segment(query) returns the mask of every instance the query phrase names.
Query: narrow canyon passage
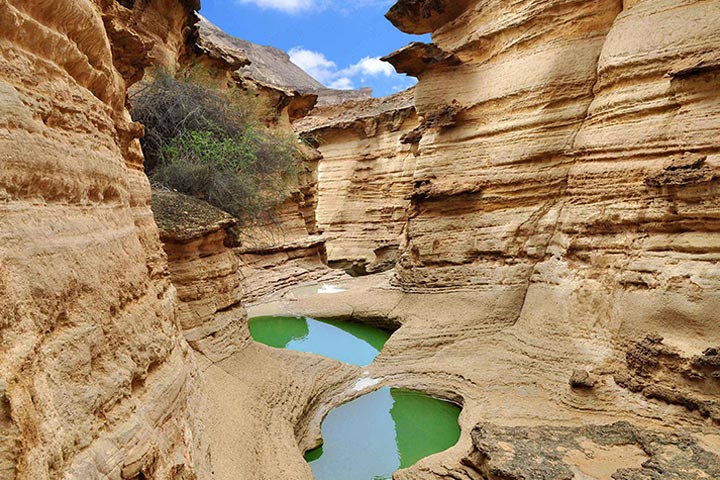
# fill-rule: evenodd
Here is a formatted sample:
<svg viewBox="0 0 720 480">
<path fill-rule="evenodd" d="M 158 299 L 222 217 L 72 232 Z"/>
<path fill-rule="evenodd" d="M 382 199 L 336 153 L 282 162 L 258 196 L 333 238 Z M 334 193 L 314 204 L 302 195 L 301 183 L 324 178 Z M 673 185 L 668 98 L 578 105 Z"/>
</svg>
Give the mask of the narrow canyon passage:
<svg viewBox="0 0 720 480">
<path fill-rule="evenodd" d="M 324 41 L 325 52 L 351 50 L 359 56 L 342 64 L 302 43 L 316 33 L 363 30 L 357 49 L 391 34 L 369 21 L 381 2 L 221 2 L 189 0 L 0 0 L 0 480 L 634 480 L 718 480 L 720 470 L 720 0 L 398 0 L 385 15 L 394 34 L 400 49 L 363 53 Z M 309 22 L 326 21 L 283 49 L 255 44 L 224 32 L 236 21 L 251 30 L 289 34 Z M 366 88 L 350 89 L 364 78 L 390 82 L 382 98 Z"/>
</svg>

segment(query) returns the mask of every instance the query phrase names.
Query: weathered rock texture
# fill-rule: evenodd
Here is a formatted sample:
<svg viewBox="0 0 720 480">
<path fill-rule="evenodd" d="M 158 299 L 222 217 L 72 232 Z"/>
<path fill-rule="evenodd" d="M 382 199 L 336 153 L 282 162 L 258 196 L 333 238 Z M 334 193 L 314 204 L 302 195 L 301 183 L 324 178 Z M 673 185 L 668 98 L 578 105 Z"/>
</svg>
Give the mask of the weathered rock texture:
<svg viewBox="0 0 720 480">
<path fill-rule="evenodd" d="M 300 452 L 317 444 L 321 419 L 331 408 L 372 388 L 388 385 L 421 389 L 463 405 L 459 444 L 395 474 L 395 479 L 516 480 L 533 478 L 626 480 L 713 479 L 720 475 L 720 436 L 717 429 L 717 347 L 720 343 L 718 182 L 720 5 L 716 1 L 506 0 L 401 0 L 389 17 L 408 32 L 433 31 L 435 45 L 413 44 L 390 58 L 420 79 L 415 96 L 419 125 L 402 136 L 416 154 L 398 276 L 380 275 L 342 282 L 347 291 L 331 295 L 294 289 L 275 304 L 258 307 L 254 313 L 292 313 L 380 322 L 397 329 L 373 365 L 361 369 L 305 353 L 276 350 L 249 342 L 246 325 L 215 323 L 239 296 L 225 244 L 227 223 L 222 217 L 185 236 L 179 228 L 169 240 L 181 299 L 178 318 L 195 347 L 209 355 L 198 355 L 212 408 L 206 418 L 215 471 L 220 478 L 308 480 L 312 475 Z M 113 2 L 0 0 L 0 233 L 0 475 L 9 478 L 211 478 L 197 420 L 200 415 L 193 357 L 176 323 L 169 274 L 149 207 L 150 193 L 136 140 L 142 129 L 130 123 L 124 107 L 126 81 L 138 75 L 114 54 L 123 38 L 150 39 L 126 23 L 109 29 L 107 19 L 124 17 Z M 282 263 L 314 233 L 313 187 L 303 187 L 281 233 L 256 258 L 276 250 Z M 229 356 L 224 337 L 244 345 Z M 240 239 L 239 255 L 258 255 Z M 152 48 L 133 60 L 138 69 Z M 244 232 L 261 246 L 261 234 Z"/>
<path fill-rule="evenodd" d="M 594 2 L 530 1 L 517 8 L 505 2 L 476 2 L 432 33 L 437 52 L 416 49 L 428 67 L 417 73 L 416 106 L 425 123 L 414 181 L 413 207 L 397 281 L 406 288 L 515 288 L 525 293 L 529 286 L 557 283 L 542 273 L 552 271 L 564 278 L 560 283 L 576 289 L 598 282 L 612 292 L 624 292 L 637 306 L 636 326 L 665 316 L 665 328 L 685 329 L 684 321 L 698 322 L 716 303 L 718 248 L 718 142 L 715 137 L 720 125 L 717 66 L 720 50 L 709 46 L 720 34 L 720 7 L 717 2 L 637 2 L 625 8 L 618 0 Z M 414 57 L 402 52 L 390 58 L 401 71 Z M 453 114 L 440 123 L 430 121 L 449 111 Z M 409 19 L 390 17 L 401 27 Z"/>
<path fill-rule="evenodd" d="M 592 2 L 538 1 L 513 10 L 506 2 L 475 2 L 462 14 L 433 33 L 437 47 L 461 62 L 429 61 L 416 90 L 416 106 L 425 120 L 454 105 L 454 120 L 439 127 L 429 123 L 419 144 L 413 207 L 397 281 L 407 289 L 440 288 L 516 289 L 523 298 L 534 288 L 565 290 L 558 311 L 565 311 L 585 289 L 606 291 L 605 308 L 584 313 L 618 325 L 624 333 L 637 333 L 656 327 L 661 335 L 695 338 L 717 331 L 710 320 L 718 304 L 718 148 L 718 49 L 708 46 L 720 36 L 720 5 L 716 2 L 637 2 L 625 8 L 617 1 Z M 516 316 L 532 315 L 535 306 L 521 303 Z M 400 69 L 409 61 L 404 54 L 392 57 Z M 569 21 L 573 28 L 560 28 Z"/>
<path fill-rule="evenodd" d="M 481 424 L 474 428 L 471 434 L 474 449 L 463 461 L 467 466 L 472 466 L 486 479 L 522 479 L 527 478 L 567 480 L 588 478 L 621 480 L 675 478 L 714 478 L 720 475 L 720 462 L 718 457 L 705 450 L 691 435 L 649 432 L 625 422 L 618 422 L 610 425 L 575 427 L 499 427 L 489 424 Z"/>
<path fill-rule="evenodd" d="M 158 67 L 173 71 L 178 68 L 180 59 L 190 55 L 192 43 L 197 36 L 197 18 L 194 12 L 200 8 L 200 0 L 97 0 L 103 11 L 103 21 L 110 40 L 114 64 L 130 85 L 140 80 L 148 67 L 153 68 Z"/>
<path fill-rule="evenodd" d="M 310 115 L 295 123 L 294 127 L 302 136 L 315 144 L 322 155 L 318 167 L 318 191 L 317 220 L 319 228 L 328 236 L 327 253 L 329 262 L 348 269 L 363 272 L 391 268 L 395 265 L 402 227 L 406 221 L 415 163 L 410 144 L 403 143 L 404 137 L 419 125 L 414 109 L 413 92 L 410 90 L 387 98 L 316 108 Z"/>
<path fill-rule="evenodd" d="M 461 12 L 440 11 L 447 2 L 399 2 L 390 18 L 409 32 L 414 24 L 411 6 L 421 3 L 430 10 L 420 31 L 433 30 L 433 46 L 414 45 L 389 57 L 398 69 L 418 75 L 415 100 L 421 122 L 411 207 L 396 282 L 405 292 L 458 294 L 468 306 L 450 321 L 444 313 L 431 327 L 411 315 L 386 348 L 380 363 L 416 373 L 430 383 L 449 384 L 444 376 L 456 376 L 451 391 L 477 391 L 469 396 L 483 403 L 471 416 L 502 425 L 527 425 L 539 436 L 548 422 L 576 426 L 578 421 L 603 425 L 623 419 L 658 432 L 668 424 L 684 433 L 712 432 L 716 410 L 717 380 L 711 367 L 719 338 L 720 279 L 720 141 L 720 50 L 715 46 L 720 38 L 720 3 L 703 1 L 659 1 L 621 2 L 531 1 L 516 3 L 490 0 L 469 2 Z M 445 462 L 429 462 L 404 478 L 431 478 L 450 468 L 454 478 L 475 478 L 478 469 Z M 481 478 L 543 478 L 529 462 L 502 474 L 480 469 Z M 664 347 L 646 345 L 649 368 L 635 361 L 638 342 L 651 333 Z M 688 470 L 671 478 L 714 478 L 718 459 L 698 472 Z M 573 370 L 590 372 L 586 389 L 569 389 Z M 631 475 L 616 469 L 614 478 L 664 478 L 638 469 Z M 687 447 L 683 465 L 693 465 L 692 448 Z M 508 435 L 508 448 L 518 452 L 523 449 Z M 388 310 L 401 316 L 403 300 Z M 475 400 L 465 404 L 470 413 Z"/>
<path fill-rule="evenodd" d="M 97 478 L 210 478 L 198 415 L 201 408 L 195 362 L 175 323 L 174 296 L 156 227 L 149 207 L 150 189 L 142 168 L 143 159 L 137 139 L 142 133 L 141 126 L 131 123 L 125 107 L 127 85 L 153 54 L 155 33 L 163 31 L 166 39 L 177 21 L 170 11 L 186 11 L 179 1 L 150 2 L 132 24 L 123 22 L 123 7 L 115 2 L 83 0 L 62 1 L 4 0 L 0 2 L 0 261 L 0 477 L 4 479 Z M 143 32 L 145 24 L 159 27 L 153 32 Z"/>
<path fill-rule="evenodd" d="M 177 321 L 190 346 L 213 361 L 222 360 L 242 347 L 244 337 L 241 333 L 241 325 L 246 319 L 246 313 L 241 303 L 243 292 L 239 271 L 239 262 L 231 247 L 231 241 L 228 230 L 238 223 L 232 216 L 202 201 L 178 193 L 154 191 L 152 197 L 152 209 L 160 230 L 160 238 L 167 256 L 172 282 L 177 290 Z"/>
<path fill-rule="evenodd" d="M 634 392 L 642 393 L 645 397 L 658 399 L 670 404 L 681 405 L 692 411 L 697 411 L 704 417 L 712 419 L 716 424 L 720 424 L 720 352 L 718 348 L 710 347 L 690 358 L 685 357 L 677 350 L 664 345 L 661 337 L 649 336 L 631 346 L 626 355 L 626 370 L 621 369 L 615 376 L 616 383 Z"/>
<path fill-rule="evenodd" d="M 643 479 L 713 479 L 719 477 L 720 439 L 717 428 L 717 347 L 720 343 L 720 224 L 719 220 L 720 120 L 720 3 L 713 1 L 528 0 L 519 3 L 500 0 L 401 0 L 388 16 L 407 32 L 432 32 L 434 45 L 415 44 L 390 57 L 397 67 L 419 76 L 415 99 L 420 125 L 405 137 L 418 152 L 398 274 L 365 277 L 340 284 L 348 290 L 331 296 L 293 290 L 276 304 L 255 307 L 254 313 L 284 312 L 400 325 L 372 365 L 356 372 L 333 371 L 332 361 L 308 366 L 306 354 L 271 352 L 283 359 L 281 385 L 264 386 L 269 399 L 285 398 L 257 414 L 290 421 L 311 419 L 308 428 L 296 423 L 292 433 L 303 450 L 315 444 L 320 420 L 329 407 L 357 395 L 356 386 L 371 383 L 417 388 L 463 404 L 459 444 L 395 474 L 395 480 Z M 279 450 L 252 454 L 279 477 L 310 479 L 295 451 L 275 465 Z M 248 351 L 230 359 L 237 364 L 257 362 L 267 354 Z M 254 444 L 228 428 L 227 436 L 246 446 Z"/>
<path fill-rule="evenodd" d="M 282 204 L 273 213 L 270 219 L 263 221 L 259 220 L 254 224 L 239 229 L 236 235 L 235 252 L 240 261 L 240 274 L 244 282 L 244 301 L 253 302 L 268 295 L 281 292 L 302 282 L 328 280 L 341 277 L 343 273 L 327 268 L 326 236 L 319 231 L 316 219 L 318 178 L 317 172 L 320 155 L 311 146 L 300 146 L 303 157 L 299 179 L 299 188 Z"/>
</svg>

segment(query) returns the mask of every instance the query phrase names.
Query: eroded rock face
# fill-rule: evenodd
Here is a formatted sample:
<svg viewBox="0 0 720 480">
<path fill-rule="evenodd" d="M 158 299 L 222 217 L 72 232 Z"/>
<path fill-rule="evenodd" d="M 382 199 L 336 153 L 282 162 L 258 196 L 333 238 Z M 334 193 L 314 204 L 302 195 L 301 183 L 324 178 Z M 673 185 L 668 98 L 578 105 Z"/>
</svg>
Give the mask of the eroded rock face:
<svg viewBox="0 0 720 480">
<path fill-rule="evenodd" d="M 149 45 L 137 31 L 109 21 L 116 3 L 86 0 L 58 1 L 3 0 L 0 4 L 0 235 L 0 470 L 1 478 L 43 479 L 56 478 L 210 478 L 208 460 L 197 413 L 201 408 L 196 366 L 187 345 L 175 325 L 174 295 L 150 206 L 150 192 L 137 139 L 143 127 L 132 123 L 125 108 L 126 82 L 143 63 L 122 66 L 114 40 L 126 37 L 130 51 L 140 42 Z M 134 62 L 149 55 L 150 47 L 129 59 Z"/>
<path fill-rule="evenodd" d="M 419 147 L 415 180 L 418 192 L 413 203 L 415 213 L 409 221 L 398 279 L 410 288 L 484 285 L 496 283 L 526 285 L 534 263 L 545 255 L 556 224 L 567 183 L 568 171 L 573 160 L 567 151 L 583 121 L 593 97 L 598 59 L 612 24 L 621 8 L 617 0 L 599 2 L 531 1 L 516 11 L 506 2 L 476 2 L 434 31 L 435 57 L 451 57 L 463 63 L 431 62 L 425 71 L 416 73 L 421 82 L 416 88 L 416 106 L 421 117 L 431 122 L 451 109 L 453 114 L 444 122 L 426 125 Z M 389 58 L 400 70 L 408 61 L 401 52 Z M 571 30 L 560 26 L 568 21 L 575 25 Z"/>
<path fill-rule="evenodd" d="M 197 25 L 198 19 L 195 13 L 200 7 L 200 0 L 97 0 L 102 9 L 102 17 L 110 42 L 114 64 L 130 85 L 140 80 L 143 76 L 147 67 L 175 71 L 179 65 L 179 60 L 191 54 L 191 47 L 197 36 Z"/>
<path fill-rule="evenodd" d="M 521 434 L 503 426 L 493 434 L 497 448 L 481 467 L 471 471 L 445 456 L 396 475 L 400 478 L 662 478 L 715 478 L 718 459 L 715 439 L 705 443 L 715 456 L 709 457 L 683 438 L 665 437 L 666 453 L 653 458 L 654 447 L 641 447 L 650 459 L 604 473 L 577 473 L 585 457 L 561 458 L 549 451 L 542 462 L 525 462 L 520 452 L 534 450 L 525 443 L 536 435 L 557 435 L 538 427 L 550 423 L 573 427 L 566 434 L 576 439 L 590 434 L 576 429 L 578 423 L 604 425 L 625 419 L 660 439 L 668 426 L 697 438 L 714 438 L 718 381 L 713 375 L 720 329 L 716 320 L 720 301 L 718 176 L 720 145 L 718 49 L 707 44 L 720 40 L 720 5 L 716 2 L 529 1 L 521 3 L 477 0 L 433 29 L 435 48 L 416 46 L 388 57 L 400 69 L 406 68 L 419 78 L 415 99 L 421 125 L 412 138 L 418 145 L 411 206 L 395 283 L 418 303 L 427 297 L 449 304 L 432 319 L 406 300 L 408 320 L 388 343 L 379 361 L 394 371 L 409 371 L 430 384 L 444 384 L 450 391 L 466 391 L 466 414 L 476 424 L 522 425 Z M 394 21 L 405 30 L 414 17 L 409 13 Z M 402 316 L 403 300 L 387 309 Z M 658 464 L 671 457 L 676 469 Z M 381 302 L 374 296 L 373 315 Z M 640 413 L 656 409 L 657 416 Z"/>
<path fill-rule="evenodd" d="M 623 324 L 637 335 L 662 322 L 662 331 L 687 335 L 686 323 L 707 326 L 717 302 L 718 204 L 718 150 L 718 50 L 707 45 L 720 37 L 720 8 L 713 2 L 636 2 L 624 6 L 617 0 L 583 3 L 557 0 L 527 2 L 517 9 L 501 1 L 476 2 L 433 32 L 439 57 L 458 59 L 462 63 L 429 62 L 427 70 L 417 73 L 416 106 L 422 118 L 412 207 L 396 281 L 407 290 L 454 288 L 516 288 L 524 296 L 529 288 L 554 286 L 576 292 L 602 284 L 609 294 L 621 295 L 623 310 L 602 314 L 619 322 L 632 310 L 634 319 Z M 418 61 L 401 52 L 388 58 L 401 68 L 408 63 L 414 71 Z M 452 109 L 450 121 L 432 122 Z M 531 312 L 526 304 L 517 316 Z"/>
<path fill-rule="evenodd" d="M 578 427 L 559 427 L 549 426 L 527 427 L 499 427 L 488 423 L 476 426 L 472 431 L 473 449 L 463 463 L 474 470 L 487 480 L 520 480 L 530 478 L 560 480 L 612 478 L 616 480 L 679 478 L 714 478 L 720 475 L 720 456 L 706 450 L 690 435 L 650 432 L 626 422 L 618 422 L 613 424 Z"/>
<path fill-rule="evenodd" d="M 711 347 L 690 358 L 686 357 L 677 349 L 664 345 L 661 337 L 651 335 L 636 343 L 626 353 L 626 365 L 614 376 L 617 384 L 634 392 L 638 392 L 648 398 L 657 399 L 671 404 L 684 406 L 691 411 L 696 411 L 704 417 L 712 419 L 716 424 L 720 424 L 720 354 L 718 348 Z"/>
<path fill-rule="evenodd" d="M 314 142 L 322 155 L 318 165 L 318 189 L 317 220 L 319 228 L 327 235 L 327 249 L 328 261 L 346 269 L 364 272 L 392 268 L 396 262 L 401 232 L 407 218 L 415 161 L 411 144 L 403 142 L 405 136 L 419 125 L 414 109 L 413 92 L 410 90 L 390 97 L 315 109 L 309 116 L 293 125 L 300 135 Z"/>
<path fill-rule="evenodd" d="M 326 236 L 319 233 L 314 218 L 314 208 L 303 208 L 307 199 L 302 189 L 276 209 L 272 218 L 267 221 L 240 228 L 234 250 L 239 260 L 239 274 L 243 281 L 244 294 L 242 299 L 246 302 L 254 302 L 269 295 L 281 292 L 302 282 L 319 281 L 341 277 L 341 272 L 331 270 L 327 267 L 326 244 Z M 304 186 L 315 187 L 316 182 Z M 305 213 L 311 213 L 311 217 L 306 217 Z"/>
<path fill-rule="evenodd" d="M 240 349 L 249 337 L 246 326 L 246 312 L 241 302 L 243 291 L 239 269 L 239 262 L 231 247 L 231 241 L 228 232 L 238 222 L 232 216 L 200 200 L 179 193 L 154 191 L 152 197 L 152 209 L 160 230 L 160 237 L 167 255 L 172 282 L 177 291 L 177 321 L 189 345 L 212 361 L 220 361 Z"/>
</svg>

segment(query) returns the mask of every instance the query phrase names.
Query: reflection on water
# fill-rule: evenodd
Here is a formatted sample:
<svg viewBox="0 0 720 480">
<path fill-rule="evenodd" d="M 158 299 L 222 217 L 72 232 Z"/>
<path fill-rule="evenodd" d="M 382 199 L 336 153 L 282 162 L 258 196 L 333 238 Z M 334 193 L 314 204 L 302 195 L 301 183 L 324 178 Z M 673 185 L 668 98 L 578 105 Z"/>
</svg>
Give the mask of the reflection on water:
<svg viewBox="0 0 720 480">
<path fill-rule="evenodd" d="M 359 323 L 320 320 L 304 317 L 290 317 L 264 316 L 250 319 L 249 324 L 251 334 L 254 340 L 276 348 L 285 348 L 298 351 L 320 354 L 347 363 L 362 366 L 369 365 L 383 347 L 390 335 L 385 331 Z"/>
<path fill-rule="evenodd" d="M 384 388 L 354 400 L 331 411 L 322 424 L 323 447 L 306 453 L 305 458 L 309 462 L 316 480 L 371 480 L 390 479 L 393 472 L 412 465 L 422 458 L 444 450 L 455 444 L 459 438 L 460 430 L 457 422 L 460 410 L 457 406 L 413 391 L 391 388 Z"/>
<path fill-rule="evenodd" d="M 422 458 L 449 448 L 457 442 L 460 432 L 458 421 L 460 410 L 457 406 L 413 391 L 391 388 L 384 388 L 358 398 L 331 411 L 322 424 L 323 447 L 307 452 L 305 456 L 317 480 L 389 480 L 393 472 L 412 465 Z M 320 354 L 348 363 L 363 366 L 370 364 L 389 338 L 389 334 L 379 329 L 356 323 L 318 320 L 304 317 L 254 317 L 249 322 L 251 334 L 256 341 L 275 347 Z M 379 380 L 365 377 L 357 380 L 356 388 L 368 388 Z"/>
</svg>

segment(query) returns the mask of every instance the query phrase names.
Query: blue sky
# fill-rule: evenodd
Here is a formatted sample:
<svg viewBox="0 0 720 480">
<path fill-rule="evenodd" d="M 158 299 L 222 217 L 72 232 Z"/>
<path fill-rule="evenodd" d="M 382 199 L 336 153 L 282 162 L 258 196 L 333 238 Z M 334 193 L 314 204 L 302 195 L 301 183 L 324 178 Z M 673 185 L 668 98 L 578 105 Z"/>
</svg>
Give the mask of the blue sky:
<svg viewBox="0 0 720 480">
<path fill-rule="evenodd" d="M 344 89 L 368 86 L 373 88 L 375 96 L 384 96 L 406 88 L 416 83 L 413 78 L 396 74 L 393 67 L 377 59 L 415 40 L 428 41 L 428 37 L 408 35 L 399 31 L 384 18 L 384 14 L 393 4 L 395 0 L 202 0 L 202 14 L 229 34 L 262 45 L 270 45 L 289 52 L 293 61 L 326 86 Z"/>
</svg>

